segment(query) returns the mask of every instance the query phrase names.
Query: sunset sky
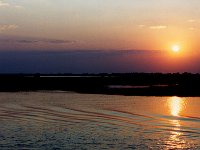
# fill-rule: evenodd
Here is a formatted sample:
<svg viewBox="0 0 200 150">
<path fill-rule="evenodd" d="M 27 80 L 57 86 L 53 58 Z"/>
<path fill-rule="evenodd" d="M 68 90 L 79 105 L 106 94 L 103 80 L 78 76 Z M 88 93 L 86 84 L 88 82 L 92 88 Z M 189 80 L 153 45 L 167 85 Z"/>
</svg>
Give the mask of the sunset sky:
<svg viewBox="0 0 200 150">
<path fill-rule="evenodd" d="M 174 72 L 200 72 L 200 44 L 198 40 L 200 39 L 200 0 L 84 0 L 0 0 L 0 73 L 33 73 L 37 72 L 46 73 L 73 72 L 72 73 L 96 72 Z M 178 53 L 172 50 L 174 46 L 179 48 Z"/>
</svg>

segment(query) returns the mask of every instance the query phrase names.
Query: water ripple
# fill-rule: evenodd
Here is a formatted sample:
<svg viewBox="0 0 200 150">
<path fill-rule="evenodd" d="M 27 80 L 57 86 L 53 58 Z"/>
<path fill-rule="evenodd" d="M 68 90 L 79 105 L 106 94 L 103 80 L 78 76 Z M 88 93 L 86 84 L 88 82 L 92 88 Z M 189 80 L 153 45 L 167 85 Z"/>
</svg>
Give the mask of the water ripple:
<svg viewBox="0 0 200 150">
<path fill-rule="evenodd" d="M 184 115 L 174 116 L 169 113 L 155 112 L 153 108 L 148 111 L 143 111 L 139 110 L 137 104 L 148 105 L 149 108 L 152 104 L 147 101 L 141 102 L 141 98 L 131 100 L 127 99 L 126 101 L 122 100 L 118 102 L 111 98 L 108 100 L 113 102 L 112 104 L 104 105 L 104 103 L 108 103 L 107 98 L 106 100 L 102 97 L 99 98 L 97 95 L 78 95 L 81 100 L 76 101 L 78 99 L 76 94 L 64 93 L 39 93 L 39 99 L 34 102 L 35 99 L 29 101 L 23 100 L 31 97 L 32 95 L 34 97 L 36 93 L 31 93 L 24 95 L 17 95 L 20 97 L 15 101 L 4 102 L 0 104 L 0 125 L 1 129 L 0 136 L 0 145 L 1 149 L 8 148 L 12 149 L 16 148 L 27 149 L 42 148 L 46 149 L 70 147 L 69 149 L 77 149 L 80 145 L 84 149 L 180 149 L 198 149 L 200 144 L 199 138 L 200 134 L 200 116 Z M 56 102 L 55 97 L 51 98 L 57 94 L 57 96 L 64 95 L 64 98 Z M 66 99 L 66 96 L 74 100 L 74 103 Z M 88 101 L 82 101 L 83 97 L 88 99 Z M 16 95 L 13 95 L 14 100 Z M 97 96 L 98 100 L 95 100 Z M 130 105 L 124 105 L 128 103 Z"/>
</svg>

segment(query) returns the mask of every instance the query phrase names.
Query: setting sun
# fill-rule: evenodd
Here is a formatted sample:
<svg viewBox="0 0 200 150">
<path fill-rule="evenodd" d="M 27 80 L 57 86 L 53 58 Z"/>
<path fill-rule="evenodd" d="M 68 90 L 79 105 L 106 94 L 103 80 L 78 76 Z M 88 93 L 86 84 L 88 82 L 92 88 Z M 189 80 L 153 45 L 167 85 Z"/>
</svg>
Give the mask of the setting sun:
<svg viewBox="0 0 200 150">
<path fill-rule="evenodd" d="M 173 45 L 172 47 L 172 51 L 175 52 L 179 52 L 180 50 L 180 46 L 178 45 Z"/>
</svg>

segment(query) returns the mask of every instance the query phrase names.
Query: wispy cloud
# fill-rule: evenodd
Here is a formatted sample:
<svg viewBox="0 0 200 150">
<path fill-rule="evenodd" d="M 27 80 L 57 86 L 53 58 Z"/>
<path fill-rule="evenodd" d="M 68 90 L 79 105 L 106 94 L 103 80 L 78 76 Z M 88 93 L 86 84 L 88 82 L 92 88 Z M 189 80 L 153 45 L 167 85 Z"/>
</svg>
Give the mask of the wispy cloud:
<svg viewBox="0 0 200 150">
<path fill-rule="evenodd" d="M 193 27 L 189 27 L 188 29 L 193 31 L 194 30 L 196 29 Z"/>
<path fill-rule="evenodd" d="M 76 41 L 71 40 L 73 41 L 70 40 L 62 40 L 52 39 L 54 40 L 50 39 L 31 39 L 27 40 L 25 39 L 21 39 L 19 40 L 15 40 L 12 42 L 21 43 L 27 44 L 38 43 L 42 43 L 57 44 L 72 44 L 78 42 Z"/>
<path fill-rule="evenodd" d="M 186 21 L 192 23 L 196 22 L 196 20 L 194 19 L 190 19 Z"/>
<path fill-rule="evenodd" d="M 18 28 L 18 26 L 14 24 L 9 24 L 11 25 L 7 24 L 1 25 L 0 23 L 0 33 L 5 31 L 14 30 Z"/>
<path fill-rule="evenodd" d="M 3 7 L 9 7 L 19 9 L 24 8 L 22 6 L 9 3 L 1 1 L 0 2 L 0 8 Z"/>
<path fill-rule="evenodd" d="M 157 26 L 150 26 L 149 28 L 153 30 L 155 30 L 166 29 L 168 27 L 164 25 L 159 25 Z"/>
<path fill-rule="evenodd" d="M 7 3 L 0 1 L 0 7 L 6 7 L 11 6 L 9 5 L 11 4 Z"/>
<path fill-rule="evenodd" d="M 73 44 L 79 42 L 75 40 L 68 40 L 52 39 L 42 39 L 26 38 L 15 38 L 17 39 L 10 38 L 12 39 L 8 38 L 2 38 L 1 40 L 0 38 L 0 42 L 3 43 L 9 43 L 24 44 L 46 44 L 44 43 L 49 44 L 58 44 L 56 45 L 63 44 Z M 14 26 L 3 26 L 1 27 L 0 25 L 0 32 L 1 30 L 4 31 L 10 29 L 14 29 Z"/>
<path fill-rule="evenodd" d="M 145 29 L 158 30 L 165 29 L 168 27 L 165 25 L 150 25 L 152 26 L 149 25 L 141 24 L 137 26 L 141 29 Z"/>
<path fill-rule="evenodd" d="M 147 26 L 145 25 L 141 24 L 137 26 L 140 28 L 143 28 Z"/>
<path fill-rule="evenodd" d="M 43 40 L 43 42 L 45 42 L 53 44 L 72 44 L 78 42 L 76 41 L 75 41 L 71 40 L 73 41 L 67 40 Z"/>
</svg>

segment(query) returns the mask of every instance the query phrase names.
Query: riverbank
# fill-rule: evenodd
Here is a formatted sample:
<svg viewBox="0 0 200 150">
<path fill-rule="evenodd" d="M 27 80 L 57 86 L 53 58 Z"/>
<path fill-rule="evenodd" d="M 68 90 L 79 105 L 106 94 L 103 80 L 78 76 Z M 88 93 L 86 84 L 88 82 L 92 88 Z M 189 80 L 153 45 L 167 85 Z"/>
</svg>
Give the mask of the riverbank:
<svg viewBox="0 0 200 150">
<path fill-rule="evenodd" d="M 174 74 L 146 73 L 131 73 L 129 74 L 4 74 L 0 75 L 0 92 L 28 91 L 51 90 L 72 91 L 82 93 L 102 94 L 119 95 L 147 96 L 200 96 L 200 74 L 191 74 L 187 73 L 181 74 L 178 73 Z"/>
</svg>

